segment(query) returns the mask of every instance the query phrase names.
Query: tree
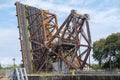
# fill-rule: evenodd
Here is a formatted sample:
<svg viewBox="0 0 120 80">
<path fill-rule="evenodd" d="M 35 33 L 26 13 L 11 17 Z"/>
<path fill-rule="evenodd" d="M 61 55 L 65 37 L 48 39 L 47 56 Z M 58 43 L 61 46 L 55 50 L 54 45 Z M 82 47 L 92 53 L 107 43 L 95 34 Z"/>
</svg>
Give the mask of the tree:
<svg viewBox="0 0 120 80">
<path fill-rule="evenodd" d="M 120 33 L 116 33 L 116 34 L 109 35 L 106 39 L 100 39 L 99 41 L 95 41 L 93 44 L 93 48 L 94 46 L 93 51 L 93 58 L 100 63 L 98 64 L 104 68 L 110 68 L 108 67 L 116 68 L 120 68 Z M 101 65 L 102 62 L 103 65 Z"/>
<path fill-rule="evenodd" d="M 3 69 L 2 65 L 0 63 L 0 69 Z"/>
<path fill-rule="evenodd" d="M 97 69 L 101 69 L 101 66 L 98 64 L 92 64 L 93 68 L 96 70 Z"/>
<path fill-rule="evenodd" d="M 105 39 L 101 39 L 98 41 L 94 42 L 93 47 L 94 47 L 93 50 L 94 54 L 93 52 L 93 57 L 97 62 L 98 60 L 100 67 L 101 65 L 101 63 L 103 59 L 103 57 L 102 57 L 104 53 L 103 52 L 104 48 L 103 48 L 105 43 Z"/>
</svg>

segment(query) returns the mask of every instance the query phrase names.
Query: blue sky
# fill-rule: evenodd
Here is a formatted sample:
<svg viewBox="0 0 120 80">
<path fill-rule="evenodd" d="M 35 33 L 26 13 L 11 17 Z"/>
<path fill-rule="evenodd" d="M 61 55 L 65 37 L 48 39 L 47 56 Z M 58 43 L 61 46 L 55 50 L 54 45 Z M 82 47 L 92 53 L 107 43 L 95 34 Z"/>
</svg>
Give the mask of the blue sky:
<svg viewBox="0 0 120 80">
<path fill-rule="evenodd" d="M 70 10 L 74 9 L 78 11 L 78 12 L 82 14 L 86 13 L 90 15 L 90 20 L 89 20 L 91 32 L 93 42 L 100 39 L 100 38 L 104 38 L 113 33 L 120 32 L 120 1 L 118 0 L 0 0 L 0 63 L 5 64 L 12 64 L 12 58 L 16 58 L 16 62 L 18 63 L 22 62 L 21 61 L 20 44 L 19 39 L 18 40 L 19 36 L 17 25 L 18 26 L 17 22 L 16 13 L 16 9 L 14 3 L 17 1 L 22 2 L 22 3 L 37 7 L 38 8 L 46 9 L 49 10 L 49 11 L 57 14 L 58 18 L 59 26 L 63 22 L 70 12 Z M 92 61 L 94 61 L 93 58 Z"/>
</svg>

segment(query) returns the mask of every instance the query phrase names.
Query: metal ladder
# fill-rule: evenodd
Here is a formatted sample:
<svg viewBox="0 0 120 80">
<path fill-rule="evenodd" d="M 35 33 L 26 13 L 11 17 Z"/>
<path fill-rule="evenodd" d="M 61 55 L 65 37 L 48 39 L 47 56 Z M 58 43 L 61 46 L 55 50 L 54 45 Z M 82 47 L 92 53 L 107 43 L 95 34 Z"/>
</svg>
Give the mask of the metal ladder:
<svg viewBox="0 0 120 80">
<path fill-rule="evenodd" d="M 26 72 L 25 68 L 14 68 L 10 70 L 10 75 L 9 80 L 28 80 L 26 73 Z"/>
</svg>

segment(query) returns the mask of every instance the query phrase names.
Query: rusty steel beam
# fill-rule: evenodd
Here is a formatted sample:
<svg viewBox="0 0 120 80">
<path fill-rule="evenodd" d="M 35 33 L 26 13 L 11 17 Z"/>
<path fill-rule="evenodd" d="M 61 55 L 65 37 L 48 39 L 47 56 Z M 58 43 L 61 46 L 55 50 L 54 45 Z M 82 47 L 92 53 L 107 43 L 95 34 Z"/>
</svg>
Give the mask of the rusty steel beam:
<svg viewBox="0 0 120 80">
<path fill-rule="evenodd" d="M 37 73 L 45 71 L 49 72 L 50 71 L 63 71 L 73 69 L 83 69 L 85 65 L 88 65 L 87 60 L 91 50 L 91 38 L 88 20 L 89 20 L 89 16 L 86 14 L 83 15 L 79 14 L 74 10 L 72 10 L 68 17 L 66 19 L 60 27 L 58 27 L 57 17 L 56 14 L 52 13 L 48 11 L 25 5 L 22 4 L 18 2 L 16 2 L 16 7 L 18 20 L 19 30 L 21 45 L 23 62 L 25 69 L 26 67 L 27 73 Z"/>
</svg>

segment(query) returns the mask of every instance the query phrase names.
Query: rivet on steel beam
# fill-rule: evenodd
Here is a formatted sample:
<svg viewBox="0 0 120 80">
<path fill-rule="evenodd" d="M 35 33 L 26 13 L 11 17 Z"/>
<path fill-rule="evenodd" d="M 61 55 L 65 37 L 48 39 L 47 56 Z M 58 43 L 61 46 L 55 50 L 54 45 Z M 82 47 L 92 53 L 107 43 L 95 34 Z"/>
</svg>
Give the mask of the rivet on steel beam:
<svg viewBox="0 0 120 80">
<path fill-rule="evenodd" d="M 23 60 L 20 61 L 23 62 Z"/>
<path fill-rule="evenodd" d="M 21 40 L 21 37 L 17 38 L 20 40 Z"/>
<path fill-rule="evenodd" d="M 14 5 L 16 6 L 16 2 Z"/>
</svg>

